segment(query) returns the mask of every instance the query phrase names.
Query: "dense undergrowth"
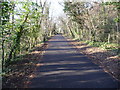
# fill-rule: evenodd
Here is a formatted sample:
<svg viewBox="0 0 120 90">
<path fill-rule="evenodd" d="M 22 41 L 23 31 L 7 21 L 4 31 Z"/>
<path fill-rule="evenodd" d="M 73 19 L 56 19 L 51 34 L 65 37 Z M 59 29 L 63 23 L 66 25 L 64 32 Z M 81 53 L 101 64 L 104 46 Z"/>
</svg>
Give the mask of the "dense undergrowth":
<svg viewBox="0 0 120 90">
<path fill-rule="evenodd" d="M 42 56 L 44 49 L 48 47 L 47 46 L 46 42 L 43 43 L 38 44 L 28 52 L 25 54 L 19 56 L 9 63 L 9 67 L 8 65 L 4 70 L 1 75 L 2 75 L 2 78 L 3 88 L 25 88 L 25 84 L 26 85 L 30 82 L 28 82 L 30 77 L 29 76 L 34 73 L 35 70 L 39 61 Z M 47 41 L 49 39 L 45 40 Z"/>
<path fill-rule="evenodd" d="M 26 61 L 24 60 L 27 55 L 28 55 L 35 50 L 37 49 L 35 48 L 39 48 L 40 50 L 43 49 L 42 46 L 44 47 L 44 44 L 53 36 L 49 37 L 43 42 L 43 41 L 33 47 L 28 51 L 24 52 L 24 53 L 17 56 L 9 62 L 7 67 L 3 69 L 1 73 L 0 74 L 0 75 L 4 77 L 5 76 L 8 74 L 9 76 L 9 73 L 14 72 L 14 65 L 16 64 L 18 64 L 22 62 L 24 63 L 22 64 L 27 63 L 36 63 L 31 60 L 32 61 Z M 24 66 L 23 65 L 23 67 L 24 67 Z M 16 66 L 16 68 L 17 68 L 17 67 Z"/>
</svg>

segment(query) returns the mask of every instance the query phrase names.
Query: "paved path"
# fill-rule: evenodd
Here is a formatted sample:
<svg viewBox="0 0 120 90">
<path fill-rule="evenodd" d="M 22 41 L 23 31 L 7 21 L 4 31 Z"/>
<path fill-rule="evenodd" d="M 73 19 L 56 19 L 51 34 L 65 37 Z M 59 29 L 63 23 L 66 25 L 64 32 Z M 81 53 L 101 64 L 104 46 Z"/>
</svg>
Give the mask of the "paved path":
<svg viewBox="0 0 120 90">
<path fill-rule="evenodd" d="M 55 35 L 49 42 L 48 41 L 49 45 L 48 49 L 45 50 L 45 53 L 41 61 L 39 62 L 43 64 L 43 66 L 38 66 L 36 73 L 38 75 L 31 80 L 32 83 L 28 86 L 31 88 L 118 88 L 118 82 L 108 74 L 103 71 L 100 67 L 92 63 L 88 58 L 81 54 L 75 51 L 77 50 L 73 47 L 73 46 L 69 44 L 69 41 L 66 41 L 66 40 L 63 36 L 59 35 Z"/>
</svg>

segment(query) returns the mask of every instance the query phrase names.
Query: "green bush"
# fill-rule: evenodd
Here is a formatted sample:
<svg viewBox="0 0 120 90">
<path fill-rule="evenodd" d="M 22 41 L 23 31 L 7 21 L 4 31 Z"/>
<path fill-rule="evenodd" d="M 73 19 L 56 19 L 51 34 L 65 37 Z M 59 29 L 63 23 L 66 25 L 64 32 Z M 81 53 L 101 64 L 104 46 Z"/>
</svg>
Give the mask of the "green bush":
<svg viewBox="0 0 120 90">
<path fill-rule="evenodd" d="M 119 45 L 114 43 L 103 42 L 99 42 L 89 41 L 83 41 L 86 43 L 91 46 L 96 47 L 100 47 L 104 49 L 111 50 L 116 50 L 117 49 Z"/>
</svg>

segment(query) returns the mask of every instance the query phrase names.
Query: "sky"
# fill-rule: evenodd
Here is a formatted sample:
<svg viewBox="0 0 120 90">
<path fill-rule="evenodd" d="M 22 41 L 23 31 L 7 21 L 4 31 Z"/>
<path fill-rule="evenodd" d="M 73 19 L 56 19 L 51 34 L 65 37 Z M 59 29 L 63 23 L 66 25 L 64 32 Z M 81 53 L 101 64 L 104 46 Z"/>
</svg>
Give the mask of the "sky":
<svg viewBox="0 0 120 90">
<path fill-rule="evenodd" d="M 48 1 L 46 2 L 51 2 L 50 12 L 50 16 L 54 17 L 55 18 L 59 17 L 60 16 L 64 16 L 65 15 L 63 9 L 64 7 L 58 3 L 63 3 L 65 1 L 63 0 L 47 0 Z M 115 1 L 115 2 L 119 0 L 70 0 L 71 1 L 82 1 L 86 2 L 87 1 L 87 2 L 96 1 Z M 46 0 L 30 0 L 36 2 L 37 1 L 39 3 L 41 1 L 43 2 L 46 1 Z M 23 0 L 18 0 L 21 1 L 25 1 Z"/>
<path fill-rule="evenodd" d="M 65 0 L 47 0 L 47 1 L 47 2 L 51 2 L 50 11 L 50 16 L 53 16 L 55 18 L 60 17 L 58 16 L 64 15 L 63 7 L 64 9 L 64 7 L 58 3 L 61 3 Z M 31 1 L 36 2 L 37 1 L 38 5 L 40 1 L 45 2 L 46 0 L 30 0 Z M 17 0 L 20 1 L 25 1 L 23 0 Z M 17 1 L 15 0 L 10 0 L 13 1 Z"/>
<path fill-rule="evenodd" d="M 63 6 L 58 3 L 61 3 L 65 0 L 47 0 L 48 1 L 46 2 L 51 2 L 50 11 L 50 16 L 53 16 L 55 18 L 60 17 L 58 16 L 64 15 Z M 45 0 L 41 0 L 42 2 L 47 1 Z M 35 0 L 31 0 L 35 2 L 37 1 Z M 40 0 L 37 0 L 38 4 Z"/>
<path fill-rule="evenodd" d="M 60 16 L 64 16 L 64 12 L 63 9 L 64 7 L 58 3 L 61 3 L 65 1 L 66 0 L 48 0 L 46 1 L 51 2 L 50 14 L 55 18 Z M 86 2 L 90 2 L 95 1 L 99 2 L 103 1 L 104 2 L 109 1 L 114 2 L 112 1 L 117 2 L 119 0 L 69 0 L 72 1 L 76 1 L 81 2 L 79 1 Z M 44 1 L 46 0 L 41 0 Z M 39 1 L 40 0 L 38 0 L 38 1 Z"/>
<path fill-rule="evenodd" d="M 58 3 L 62 3 L 64 1 L 62 0 L 47 0 L 51 2 L 50 14 L 54 17 L 58 17 L 63 15 L 64 14 L 63 7 L 63 6 Z"/>
</svg>

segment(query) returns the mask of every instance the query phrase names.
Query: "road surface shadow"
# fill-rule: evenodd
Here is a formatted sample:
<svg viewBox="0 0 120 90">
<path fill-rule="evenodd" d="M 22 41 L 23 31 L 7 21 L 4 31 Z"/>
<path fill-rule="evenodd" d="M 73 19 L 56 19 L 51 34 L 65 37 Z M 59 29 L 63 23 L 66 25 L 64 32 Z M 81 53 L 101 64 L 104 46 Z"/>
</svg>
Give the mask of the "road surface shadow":
<svg viewBox="0 0 120 90">
<path fill-rule="evenodd" d="M 108 74 L 109 73 L 104 72 L 102 68 L 95 64 L 90 60 L 82 54 L 76 52 L 76 48 L 73 48 L 71 44 L 68 43 L 63 36 L 59 35 L 57 35 L 51 39 L 53 39 L 52 43 L 51 41 L 48 43 L 49 45 L 48 49 L 45 50 L 45 53 L 39 63 L 42 65 L 40 66 L 38 66 L 36 72 L 34 73 L 36 73 L 33 79 L 31 79 L 31 84 L 28 86 L 31 88 L 119 88 L 119 83 L 112 77 Z"/>
</svg>

